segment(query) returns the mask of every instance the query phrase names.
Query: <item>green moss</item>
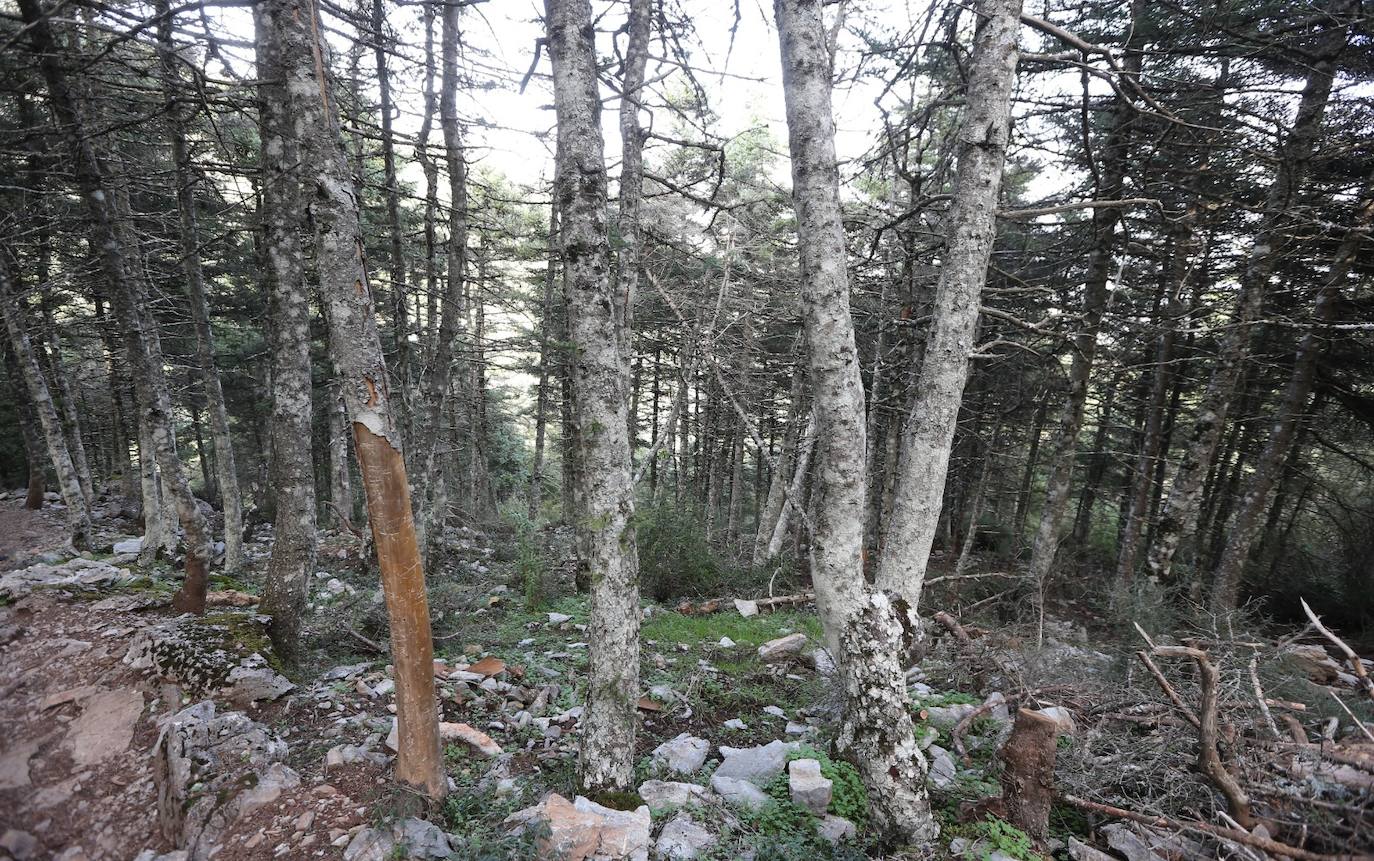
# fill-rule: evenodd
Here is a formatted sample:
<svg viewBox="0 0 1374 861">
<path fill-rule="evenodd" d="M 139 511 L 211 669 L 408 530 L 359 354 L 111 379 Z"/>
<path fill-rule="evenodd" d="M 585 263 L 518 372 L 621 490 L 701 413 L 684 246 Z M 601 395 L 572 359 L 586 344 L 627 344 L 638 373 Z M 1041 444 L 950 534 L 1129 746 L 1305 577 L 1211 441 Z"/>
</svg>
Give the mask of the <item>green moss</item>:
<svg viewBox="0 0 1374 861">
<path fill-rule="evenodd" d="M 594 802 L 610 809 L 624 811 L 633 811 L 645 804 L 643 798 L 635 792 L 609 790 L 591 794 L 590 799 Z"/>
</svg>

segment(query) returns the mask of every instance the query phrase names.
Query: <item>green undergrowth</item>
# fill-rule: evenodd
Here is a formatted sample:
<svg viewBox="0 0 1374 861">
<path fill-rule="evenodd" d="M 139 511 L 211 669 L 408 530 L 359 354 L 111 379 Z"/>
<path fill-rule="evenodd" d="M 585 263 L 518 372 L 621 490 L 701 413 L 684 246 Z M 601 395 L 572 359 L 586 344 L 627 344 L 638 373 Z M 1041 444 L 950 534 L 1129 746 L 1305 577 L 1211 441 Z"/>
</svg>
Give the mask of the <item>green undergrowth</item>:
<svg viewBox="0 0 1374 861">
<path fill-rule="evenodd" d="M 692 645 L 717 642 L 724 636 L 736 642 L 738 648 L 755 648 L 763 643 L 799 630 L 818 644 L 823 636 L 819 620 L 813 613 L 793 610 L 784 610 L 745 618 L 731 608 L 717 613 L 687 615 L 671 611 L 654 613 L 641 627 L 641 640 Z"/>
</svg>

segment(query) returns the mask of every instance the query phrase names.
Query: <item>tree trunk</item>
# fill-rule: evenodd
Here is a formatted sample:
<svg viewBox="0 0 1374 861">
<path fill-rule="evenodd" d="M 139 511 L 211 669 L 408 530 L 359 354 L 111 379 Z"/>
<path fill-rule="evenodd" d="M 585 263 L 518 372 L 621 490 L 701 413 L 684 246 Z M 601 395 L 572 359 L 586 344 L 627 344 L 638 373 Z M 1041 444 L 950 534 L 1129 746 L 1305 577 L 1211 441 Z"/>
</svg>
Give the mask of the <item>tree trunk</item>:
<svg viewBox="0 0 1374 861">
<path fill-rule="evenodd" d="M 160 348 L 148 331 L 142 309 L 146 307 L 144 286 L 130 269 L 114 195 L 62 63 L 63 53 L 58 47 L 50 21 L 39 0 L 23 0 L 19 5 L 48 88 L 50 105 L 60 125 L 66 128 L 73 172 L 90 221 L 92 247 L 97 249 L 103 276 L 108 284 L 125 333 L 133 376 L 143 418 L 147 421 L 164 485 L 174 499 L 187 544 L 184 582 L 172 601 L 175 609 L 184 612 L 203 613 L 212 548 L 207 523 L 190 490 L 183 466 L 176 454 L 172 411 Z"/>
<path fill-rule="evenodd" d="M 327 411 L 329 443 L 330 487 L 330 498 L 338 516 L 352 520 L 354 513 L 353 497 L 349 464 L 349 436 L 347 428 L 347 409 L 340 391 L 331 386 Z"/>
<path fill-rule="evenodd" d="M 464 327 L 463 291 L 466 268 L 468 218 L 465 159 L 457 111 L 459 22 L 457 4 L 444 4 L 441 14 L 441 67 L 440 114 L 449 184 L 450 208 L 446 282 L 440 306 L 440 321 L 433 365 L 424 399 L 426 411 L 425 432 L 419 438 L 420 450 L 415 460 L 421 470 L 417 498 L 421 501 L 420 524 L 421 547 L 430 547 L 437 541 L 447 514 L 448 496 L 443 470 L 435 465 L 436 450 L 443 435 L 444 408 L 453 380 L 454 342 Z"/>
<path fill-rule="evenodd" d="M 636 709 L 639 665 L 637 563 L 628 415 L 628 363 L 623 353 L 626 343 L 623 297 L 609 282 L 609 245 L 606 210 L 607 183 L 602 141 L 592 14 L 589 0 L 546 0 L 546 21 L 556 103 L 560 183 L 558 200 L 562 217 L 560 243 L 568 319 L 576 439 L 580 452 L 578 529 L 591 575 L 589 694 L 582 726 L 579 784 L 588 793 L 625 790 L 634 780 Z"/>
<path fill-rule="evenodd" d="M 1254 468 L 1239 507 L 1224 531 L 1228 539 L 1213 576 L 1212 605 L 1214 611 L 1225 612 L 1236 607 L 1242 573 L 1255 539 L 1259 535 L 1274 486 L 1282 472 L 1283 461 L 1288 457 L 1316 377 L 1318 359 L 1325 346 L 1322 330 L 1336 319 L 1336 304 L 1341 296 L 1341 288 L 1358 251 L 1369 234 L 1371 217 L 1374 213 L 1374 186 L 1366 184 L 1364 203 L 1357 212 L 1356 219 L 1337 251 L 1333 264 L 1319 287 L 1311 322 L 1304 330 L 1299 341 L 1293 367 L 1268 439 Z"/>
<path fill-rule="evenodd" d="M 49 460 L 54 466 L 67 515 L 70 545 L 77 550 L 88 550 L 91 537 L 91 520 L 85 496 L 82 492 L 77 472 L 68 449 L 61 422 L 29 337 L 17 283 L 10 267 L 9 249 L 0 248 L 0 304 L 11 347 L 29 393 L 29 400 L 42 428 Z"/>
<path fill-rule="evenodd" d="M 995 217 L 1009 133 L 1011 96 L 1018 57 L 1016 45 L 1020 0 L 982 0 L 966 98 L 967 109 L 957 134 L 957 168 L 951 207 L 945 223 L 946 247 L 935 296 L 932 328 L 922 361 L 915 403 L 905 423 L 892 509 L 875 578 L 878 588 L 900 595 L 911 614 L 918 605 L 930 552 L 939 521 L 949 457 L 966 380 L 990 253 L 995 236 Z"/>
<path fill-rule="evenodd" d="M 372 0 L 371 27 L 379 100 L 378 108 L 383 162 L 385 203 L 389 243 L 389 286 L 397 366 L 396 373 L 401 385 L 401 403 L 405 402 L 411 382 L 409 333 L 404 245 L 400 209 L 400 193 L 397 174 L 393 127 L 393 105 L 390 76 L 386 58 L 388 40 L 385 35 L 385 15 L 384 0 Z M 401 427 L 410 427 L 404 422 Z"/>
<path fill-rule="evenodd" d="M 274 645 L 283 656 L 294 661 L 299 653 L 299 633 L 316 556 L 317 518 L 313 463 L 310 313 L 300 226 L 306 222 L 302 189 L 303 151 L 289 87 L 304 58 L 290 53 L 298 47 L 288 41 L 274 15 L 283 13 L 280 7 L 261 5 L 257 14 L 258 74 L 261 107 L 262 233 L 272 321 L 272 393 L 270 482 L 275 498 L 274 539 L 266 573 L 262 612 L 272 618 L 268 629 Z"/>
<path fill-rule="evenodd" d="M 41 510 L 45 503 L 47 451 L 41 431 L 41 424 L 26 393 L 27 386 L 17 360 L 7 338 L 0 343 L 4 356 L 7 378 L 11 396 L 14 402 L 24 448 L 27 468 L 27 481 L 24 508 L 28 510 Z"/>
<path fill-rule="evenodd" d="M 329 321 L 331 356 L 342 378 L 343 397 L 350 417 L 389 618 L 392 655 L 395 672 L 399 746 L 395 778 L 437 800 L 447 793 L 441 762 L 432 666 L 433 652 L 425 583 L 416 536 L 401 440 L 391 398 L 368 276 L 365 268 L 357 194 L 338 123 L 337 105 L 329 90 L 326 59 L 329 49 L 318 25 L 318 9 L 308 0 L 266 0 L 259 8 L 281 50 L 290 109 L 301 138 L 301 158 L 306 180 L 305 195 L 314 225 L 319 287 Z"/>
<path fill-rule="evenodd" d="M 558 273 L 557 259 L 559 179 L 555 172 L 549 219 L 546 266 L 541 304 L 538 369 L 539 374 L 535 410 L 535 438 L 531 469 L 527 491 L 527 515 L 532 521 L 538 516 L 541 505 L 544 478 L 543 471 L 550 393 L 550 366 L 553 360 L 551 337 L 553 330 L 554 296 Z"/>
<path fill-rule="evenodd" d="M 1185 445 L 1185 455 L 1175 470 L 1168 500 L 1156 526 L 1148 560 L 1151 574 L 1164 583 L 1170 579 L 1175 553 L 1196 517 L 1204 479 L 1210 468 L 1226 421 L 1239 379 L 1250 353 L 1251 328 L 1261 313 L 1273 270 L 1284 253 L 1283 228 L 1288 224 L 1321 128 L 1339 59 L 1346 45 L 1350 28 L 1344 24 L 1328 24 L 1328 29 L 1315 40 L 1312 59 L 1292 129 L 1278 156 L 1276 170 L 1265 204 L 1263 221 L 1253 241 L 1239 280 L 1239 288 L 1232 320 Z M 1334 0 L 1328 12 L 1339 17 L 1352 6 L 1352 0 Z"/>
<path fill-rule="evenodd" d="M 1028 576 L 1040 586 L 1036 593 L 1043 596 L 1043 584 L 1050 574 L 1062 537 L 1062 523 L 1068 506 L 1077 451 L 1077 441 L 1082 425 L 1101 324 L 1108 300 L 1107 282 L 1111 279 L 1117 248 L 1116 230 L 1121 218 L 1121 207 L 1108 206 L 1095 208 L 1092 216 L 1093 239 L 1083 291 L 1083 315 L 1071 340 L 1073 353 L 1068 379 L 1068 390 L 1057 428 L 1048 471 L 1046 495 L 1034 541 Z M 1096 198 L 1118 201 L 1123 195 L 1131 136 L 1138 109 L 1127 89 L 1131 84 L 1123 82 L 1117 92 L 1112 126 L 1103 145 L 1101 179 Z M 1139 80 L 1145 29 L 1136 25 L 1144 11 L 1144 0 L 1131 0 L 1122 77 Z"/>
<path fill-rule="evenodd" d="M 780 452 L 775 460 L 766 500 L 763 501 L 750 564 L 756 567 L 763 565 L 770 559 L 769 553 L 775 528 L 787 505 L 787 491 L 793 462 L 797 457 L 799 441 L 804 376 L 800 373 L 794 373 L 786 423 Z"/>
<path fill-rule="evenodd" d="M 1048 836 L 1049 816 L 1055 798 L 1054 785 L 1054 771 L 1057 747 L 1057 722 L 1044 714 L 1022 708 L 1018 710 L 1011 735 L 999 755 L 1005 764 L 1001 780 L 1003 791 L 1002 798 L 1008 821 L 1031 837 L 1037 846 L 1042 845 Z"/>
<path fill-rule="evenodd" d="M 844 708 L 836 748 L 857 764 L 872 802 L 872 826 L 883 839 L 896 843 L 929 843 L 939 835 L 925 787 L 926 765 L 915 738 L 899 656 L 904 620 L 882 593 L 869 591 L 863 573 L 865 490 L 865 404 L 851 311 L 831 101 L 832 75 L 820 0 L 776 0 L 774 7 L 779 35 L 800 258 L 801 295 L 817 426 L 815 512 L 811 525 L 811 569 L 822 623 L 836 656 L 844 692 Z M 987 29 L 1014 32 L 1015 14 Z"/>
<path fill-rule="evenodd" d="M 214 452 L 215 482 L 218 486 L 224 518 L 225 553 L 224 570 L 226 574 L 236 574 L 243 565 L 242 534 L 242 502 L 225 400 L 214 356 L 215 352 L 199 250 L 199 235 L 195 210 L 196 175 L 185 133 L 186 118 L 172 33 L 173 17 L 167 13 L 167 0 L 158 0 L 157 9 L 162 16 L 158 31 L 164 92 L 167 101 L 177 188 L 177 199 L 183 272 L 196 339 L 197 353 L 209 415 Z"/>
</svg>

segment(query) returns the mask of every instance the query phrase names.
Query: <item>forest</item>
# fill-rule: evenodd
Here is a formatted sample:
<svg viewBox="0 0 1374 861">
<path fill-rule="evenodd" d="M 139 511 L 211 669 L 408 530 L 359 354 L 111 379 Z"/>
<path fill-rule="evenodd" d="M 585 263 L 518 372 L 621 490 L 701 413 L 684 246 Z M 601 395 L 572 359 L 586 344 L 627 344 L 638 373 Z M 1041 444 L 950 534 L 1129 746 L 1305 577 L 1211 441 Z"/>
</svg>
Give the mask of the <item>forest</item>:
<svg viewBox="0 0 1374 861">
<path fill-rule="evenodd" d="M 1374 500 L 1374 28 L 1363 0 L 1078 1 L 928 0 L 0 0 L 0 860 L 479 859 L 927 859 L 1143 861 L 1374 859 Z"/>
</svg>

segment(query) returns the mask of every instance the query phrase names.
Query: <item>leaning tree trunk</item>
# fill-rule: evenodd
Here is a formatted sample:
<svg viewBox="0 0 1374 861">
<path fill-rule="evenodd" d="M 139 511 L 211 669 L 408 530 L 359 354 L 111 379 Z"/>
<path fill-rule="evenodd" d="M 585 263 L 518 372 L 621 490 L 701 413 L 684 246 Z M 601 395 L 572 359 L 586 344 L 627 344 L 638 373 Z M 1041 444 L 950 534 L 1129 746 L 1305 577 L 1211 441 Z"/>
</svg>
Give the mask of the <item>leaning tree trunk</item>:
<svg viewBox="0 0 1374 861">
<path fill-rule="evenodd" d="M 934 302 L 932 329 L 923 356 L 915 401 L 904 428 L 892 508 L 885 531 L 884 547 L 875 576 L 877 587 L 899 595 L 912 615 L 919 603 L 930 552 L 938 526 L 951 448 L 966 380 L 990 253 L 995 235 L 995 217 L 1010 125 L 1010 103 L 1018 56 L 1016 42 L 1020 0 L 982 0 L 966 98 L 966 113 L 957 133 L 957 167 L 951 207 L 945 223 L 946 248 Z"/>
<path fill-rule="evenodd" d="M 411 351 L 409 334 L 404 246 L 393 128 L 393 104 L 390 72 L 386 58 L 388 46 L 384 35 L 386 19 L 384 0 L 373 0 L 371 10 L 372 38 L 379 99 L 378 110 L 383 162 L 385 203 L 389 244 L 389 284 L 397 365 L 396 374 L 402 388 L 402 404 L 411 384 Z"/>
<path fill-rule="evenodd" d="M 865 419 L 864 396 L 851 312 L 831 102 L 831 66 L 820 0 L 776 0 L 800 259 L 801 295 L 817 430 L 810 542 L 811 567 L 822 624 L 836 653 L 844 696 L 844 711 L 837 741 L 838 749 L 857 764 L 873 805 L 871 823 L 884 840 L 903 843 L 928 843 L 939 835 L 925 787 L 926 765 L 915 739 L 900 656 L 907 619 L 881 592 L 868 590 L 863 573 L 865 490 Z M 1018 0 L 1001 0 L 986 7 L 991 20 L 980 30 L 969 103 L 981 122 L 965 124 L 965 195 L 956 194 L 950 260 L 960 260 L 973 253 L 966 279 L 973 287 L 966 327 L 970 338 L 991 235 L 1014 61 Z M 983 171 L 977 218 L 968 218 L 970 167 L 994 150 L 991 170 Z M 951 392 L 956 412 L 969 350 L 946 347 L 958 354 L 958 379 Z"/>
<path fill-rule="evenodd" d="M 1149 573 L 1162 582 L 1170 581 L 1175 553 L 1196 519 L 1205 479 L 1213 461 L 1241 375 L 1250 354 L 1251 330 L 1262 311 L 1272 273 L 1285 252 L 1284 229 L 1291 222 L 1303 179 L 1313 154 L 1331 92 L 1338 61 L 1346 45 L 1350 28 L 1342 22 L 1332 25 L 1313 45 L 1312 59 L 1291 131 L 1281 149 L 1264 208 L 1264 219 L 1252 243 L 1241 274 L 1233 317 L 1185 444 L 1185 455 L 1174 471 L 1169 496 L 1156 524 L 1148 558 Z M 1352 0 L 1334 0 L 1327 13 L 1340 17 L 1352 7 Z"/>
<path fill-rule="evenodd" d="M 62 424 L 29 337 L 17 285 L 10 267 L 8 250 L 0 247 L 0 305 L 11 346 L 29 393 L 29 399 L 41 425 L 49 459 L 55 468 L 62 497 L 67 510 L 70 543 L 74 549 L 83 550 L 88 549 L 91 536 L 91 522 L 86 500 L 64 436 Z"/>
<path fill-rule="evenodd" d="M 1300 337 L 1292 371 L 1274 421 L 1270 436 L 1256 463 L 1238 509 L 1226 528 L 1227 544 L 1214 573 L 1212 597 L 1213 610 L 1224 612 L 1235 608 L 1243 569 L 1264 524 L 1264 514 L 1290 451 L 1316 378 L 1318 359 L 1324 348 L 1322 330 L 1334 321 L 1343 283 L 1362 244 L 1369 237 L 1371 216 L 1374 212 L 1374 185 L 1366 184 L 1364 203 L 1357 212 L 1356 219 L 1337 251 L 1335 259 L 1318 292 L 1311 322 Z"/>
<path fill-rule="evenodd" d="M 576 438 L 580 453 L 579 529 L 591 578 L 589 692 L 582 728 L 580 784 L 587 793 L 627 789 L 634 779 L 636 710 L 639 660 L 638 562 L 633 522 L 634 504 L 628 417 L 628 366 L 621 354 L 628 335 L 620 330 L 625 310 L 615 308 L 620 298 L 608 280 L 609 246 L 606 206 L 607 182 L 600 125 L 600 106 L 590 0 L 546 0 L 546 18 L 556 106 L 561 179 L 557 201 L 562 210 L 560 244 L 568 318 Z"/>
<path fill-rule="evenodd" d="M 304 615 L 317 549 L 317 513 L 313 465 L 310 311 L 300 227 L 306 221 L 302 191 L 303 150 L 288 89 L 296 68 L 305 65 L 305 57 L 291 54 L 295 46 L 284 40 L 282 24 L 271 17 L 282 9 L 264 4 L 257 8 L 258 75 L 261 110 L 261 222 L 272 322 L 272 392 L 270 482 L 275 498 L 274 540 L 266 573 L 262 612 L 272 618 L 268 629 L 275 647 L 284 657 L 294 660 L 299 652 L 299 630 Z"/>
<path fill-rule="evenodd" d="M 338 123 L 337 104 L 330 92 L 327 69 L 328 43 L 322 39 L 315 5 L 309 0 L 266 0 L 261 6 L 263 18 L 276 30 L 274 37 L 282 52 L 290 112 L 301 138 L 301 156 L 306 181 L 305 195 L 314 224 L 319 287 L 329 322 L 331 355 L 342 380 L 343 395 L 350 417 L 389 618 L 395 679 L 399 746 L 395 775 L 399 782 L 419 789 L 433 799 L 442 798 L 448 791 L 441 762 L 432 672 L 433 651 L 427 597 L 412 511 L 404 457 L 378 331 L 371 288 L 364 262 L 357 192 Z"/>
<path fill-rule="evenodd" d="M 64 55 L 58 45 L 48 16 L 38 0 L 21 0 L 20 9 L 48 88 L 50 105 L 60 125 L 66 129 L 74 176 L 90 222 L 91 241 L 124 329 L 136 392 L 161 473 L 163 485 L 175 501 L 187 546 L 184 583 L 172 600 L 175 610 L 197 613 L 204 611 L 212 547 L 208 524 L 192 494 L 184 467 L 176 453 L 172 410 L 160 347 L 148 329 L 149 321 L 144 314 L 146 292 L 138 274 L 133 272 L 118 219 L 115 197 L 61 60 Z"/>
<path fill-rule="evenodd" d="M 1051 570 L 1062 539 L 1062 525 L 1069 502 L 1073 472 L 1077 455 L 1077 441 L 1082 425 L 1101 324 L 1108 300 L 1107 284 L 1110 279 L 1117 246 L 1116 232 L 1122 210 L 1118 206 L 1095 207 L 1092 218 L 1093 240 L 1083 290 L 1083 315 L 1071 340 L 1073 355 L 1069 371 L 1067 396 L 1062 409 L 1049 462 L 1046 493 L 1034 542 L 1028 575 L 1037 585 L 1038 600 L 1043 600 L 1044 584 Z M 1099 199 L 1114 201 L 1123 197 L 1130 140 L 1138 109 L 1126 89 L 1134 84 L 1123 82 L 1117 93 L 1112 125 L 1103 146 Z M 1144 29 L 1136 25 L 1143 10 L 1143 0 L 1132 0 L 1122 77 L 1139 80 Z"/>
</svg>

